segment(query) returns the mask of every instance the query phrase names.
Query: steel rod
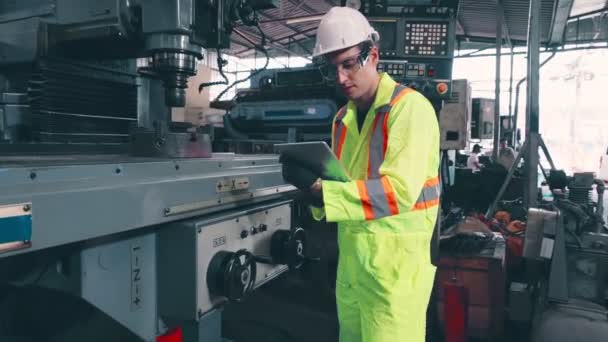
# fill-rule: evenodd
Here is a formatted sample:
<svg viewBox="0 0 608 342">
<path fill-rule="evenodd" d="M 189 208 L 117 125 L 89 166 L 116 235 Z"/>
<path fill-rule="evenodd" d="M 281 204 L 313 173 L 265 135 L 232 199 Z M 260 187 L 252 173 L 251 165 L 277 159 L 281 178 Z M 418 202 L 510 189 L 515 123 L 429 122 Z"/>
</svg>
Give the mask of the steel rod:
<svg viewBox="0 0 608 342">
<path fill-rule="evenodd" d="M 548 149 L 544 141 L 541 136 L 539 140 L 540 147 L 541 147 L 544 153 L 546 158 L 549 163 L 552 170 L 555 170 L 556 168 Z"/>
<path fill-rule="evenodd" d="M 524 205 L 529 208 L 537 207 L 538 178 L 539 150 L 539 99 L 540 39 L 540 28 L 541 0 L 530 0 L 528 36 L 528 77 L 526 113 L 526 139 L 528 142 L 527 148 L 525 152 L 526 158 L 525 168 L 526 172 L 526 186 L 524 190 Z"/>
<path fill-rule="evenodd" d="M 498 162 L 499 147 L 499 143 L 501 131 L 500 118 L 500 92 L 501 70 L 501 58 L 502 40 L 503 18 L 501 6 L 497 6 L 496 38 L 495 79 L 495 92 L 494 115 L 493 149 L 492 158 L 494 162 Z"/>
<path fill-rule="evenodd" d="M 507 176 L 500 189 L 496 197 L 488 209 L 486 213 L 486 218 L 490 218 L 493 215 L 497 205 L 504 195 L 509 184 L 519 164 L 523 157 L 525 149 L 527 148 L 528 142 L 526 141 L 522 147 L 518 152 L 517 156 L 514 162 L 509 169 Z"/>
<path fill-rule="evenodd" d="M 513 129 L 513 89 L 514 67 L 514 60 L 513 47 L 511 47 L 510 62 L 510 68 L 509 91 L 509 106 L 508 110 L 509 116 L 508 126 L 509 132 L 510 130 L 514 136 L 516 134 L 515 133 Z M 515 142 L 512 141 L 513 146 L 515 146 Z"/>
</svg>

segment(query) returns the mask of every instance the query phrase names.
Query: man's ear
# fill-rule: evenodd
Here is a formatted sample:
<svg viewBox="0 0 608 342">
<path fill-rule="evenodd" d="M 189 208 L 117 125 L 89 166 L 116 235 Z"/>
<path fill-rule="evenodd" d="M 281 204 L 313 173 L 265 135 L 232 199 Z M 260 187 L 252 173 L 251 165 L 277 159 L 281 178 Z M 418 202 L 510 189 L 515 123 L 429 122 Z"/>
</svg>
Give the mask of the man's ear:
<svg viewBox="0 0 608 342">
<path fill-rule="evenodd" d="M 377 65 L 379 61 L 379 51 L 378 47 L 374 46 L 370 49 L 369 56 L 370 60 L 374 66 L 378 66 Z"/>
</svg>

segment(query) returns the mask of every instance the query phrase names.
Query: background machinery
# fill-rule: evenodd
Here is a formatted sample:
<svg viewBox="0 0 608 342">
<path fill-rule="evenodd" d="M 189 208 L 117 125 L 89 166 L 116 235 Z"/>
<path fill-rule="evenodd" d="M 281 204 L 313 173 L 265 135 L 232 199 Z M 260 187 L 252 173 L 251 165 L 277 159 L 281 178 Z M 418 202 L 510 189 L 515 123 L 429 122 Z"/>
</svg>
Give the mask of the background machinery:
<svg viewBox="0 0 608 342">
<path fill-rule="evenodd" d="M 180 334 L 187 341 L 222 341 L 220 313 L 223 302 L 243 300 L 254 289 L 303 262 L 307 250 L 302 230 L 294 229 L 292 197 L 295 188 L 283 182 L 277 156 L 212 153 L 210 137 L 193 127 L 171 123 L 170 108 L 184 106 L 188 77 L 196 73 L 197 60 L 209 49 L 227 48 L 234 23 L 256 25 L 256 11 L 274 6 L 275 1 L 206 1 L 184 0 L 116 1 L 26 0 L 0 3 L 0 274 L 3 288 L 0 309 L 4 322 L 0 336 L 17 336 L 55 341 L 138 340 L 152 341 Z"/>
</svg>

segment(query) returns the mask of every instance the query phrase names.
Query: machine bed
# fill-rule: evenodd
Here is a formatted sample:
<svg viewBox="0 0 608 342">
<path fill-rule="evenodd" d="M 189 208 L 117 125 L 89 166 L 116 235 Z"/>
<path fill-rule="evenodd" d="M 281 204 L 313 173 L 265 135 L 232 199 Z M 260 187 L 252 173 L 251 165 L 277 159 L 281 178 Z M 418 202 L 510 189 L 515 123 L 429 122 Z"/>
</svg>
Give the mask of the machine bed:
<svg viewBox="0 0 608 342">
<path fill-rule="evenodd" d="M 0 257 L 26 251 L 41 249 L 128 231 L 140 228 L 280 198 L 296 189 L 284 183 L 277 155 L 257 155 L 245 156 L 226 153 L 203 159 L 166 159 L 103 155 L 45 156 L 22 156 L 0 157 L 0 224 L 2 228 L 0 236 Z"/>
</svg>

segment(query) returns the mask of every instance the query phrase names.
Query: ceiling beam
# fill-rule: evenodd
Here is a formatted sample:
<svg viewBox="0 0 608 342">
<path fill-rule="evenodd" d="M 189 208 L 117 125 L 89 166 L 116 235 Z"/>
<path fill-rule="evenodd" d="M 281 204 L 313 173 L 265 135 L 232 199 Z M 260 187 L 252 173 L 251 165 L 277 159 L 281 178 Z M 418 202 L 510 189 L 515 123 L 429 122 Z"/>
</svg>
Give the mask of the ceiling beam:
<svg viewBox="0 0 608 342">
<path fill-rule="evenodd" d="M 316 31 L 317 27 L 315 27 L 300 31 L 300 33 L 292 34 L 274 39 L 272 40 L 268 40 L 269 44 L 276 43 L 280 43 L 285 48 L 285 44 L 281 42 L 283 41 L 292 39 L 298 36 L 304 35 L 304 38 L 291 41 L 291 43 L 300 43 L 307 40 L 311 38 L 310 37 L 303 34 L 305 33 L 312 32 L 312 31 Z M 235 53 L 236 55 L 240 55 L 249 51 L 255 48 L 256 47 L 251 47 L 243 50 L 237 51 Z"/>
<path fill-rule="evenodd" d="M 468 33 L 465 28 L 463 24 L 461 22 L 460 18 L 457 18 L 456 23 L 457 31 L 463 32 L 462 33 L 463 35 L 467 35 Z"/>
<path fill-rule="evenodd" d="M 496 43 L 496 39 L 495 34 L 488 34 L 486 35 L 467 36 L 465 35 L 457 36 L 457 40 L 464 42 L 471 41 L 469 42 L 484 43 L 490 44 L 494 47 Z M 514 39 L 510 42 L 512 42 L 513 46 L 526 46 L 527 43 L 526 40 Z"/>
<path fill-rule="evenodd" d="M 315 10 L 306 5 L 304 1 L 297 1 L 295 2 L 291 0 L 287 0 L 288 2 L 294 6 L 299 7 L 300 7 L 310 14 L 316 14 Z M 283 26 L 283 27 L 287 28 L 296 33 L 301 32 L 298 28 L 286 23 L 287 22 L 278 21 L 279 25 Z M 269 14 L 264 11 L 260 11 L 259 14 L 264 17 L 270 20 L 272 20 L 281 19 Z"/>
<path fill-rule="evenodd" d="M 507 19 L 503 4 L 503 0 L 497 0 L 498 9 L 501 13 L 502 17 L 502 33 L 509 47 L 513 47 L 511 40 L 510 30 L 508 26 Z"/>
<path fill-rule="evenodd" d="M 262 37 L 253 33 L 249 32 L 243 32 L 235 27 L 234 32 L 249 42 L 253 45 L 260 45 L 253 40 L 254 39 L 259 40 L 261 43 Z M 267 45 L 273 48 L 284 52 L 290 54 L 296 55 L 310 60 L 310 57 L 305 55 L 296 53 L 293 51 L 291 51 L 282 45 L 278 43 L 270 41 L 267 41 Z M 241 53 L 248 51 L 253 49 L 249 49 L 242 52 Z M 240 53 L 236 53 L 237 55 Z"/>
<path fill-rule="evenodd" d="M 292 31 L 296 34 L 300 34 L 306 37 L 306 38 L 310 38 L 307 34 L 303 34 L 301 30 L 293 26 L 283 22 L 279 21 L 278 24 Z M 270 20 L 273 20 L 278 19 L 273 16 L 262 11 L 261 13 L 260 11 L 260 15 Z M 307 51 L 305 48 L 306 53 L 312 54 L 312 51 Z M 308 6 L 303 6 L 304 9 Z"/>
<path fill-rule="evenodd" d="M 561 45 L 564 41 L 565 33 L 569 17 L 573 6 L 574 0 L 557 0 L 554 8 L 549 37 L 548 42 L 549 45 Z"/>
<path fill-rule="evenodd" d="M 279 18 L 263 20 L 260 21 L 260 24 L 274 23 L 277 22 L 286 22 L 294 20 L 302 20 L 303 22 L 307 20 L 308 19 L 312 19 L 309 21 L 313 21 L 313 19 L 318 18 L 320 14 L 308 14 L 306 15 L 301 15 L 290 17 Z M 316 21 L 321 21 L 317 19 Z"/>
<path fill-rule="evenodd" d="M 306 4 L 306 1 L 290 0 L 286 0 L 293 5 L 298 5 L 301 3 L 303 3 L 301 8 L 311 14 L 322 14 L 318 12 L 317 11 Z"/>
</svg>

